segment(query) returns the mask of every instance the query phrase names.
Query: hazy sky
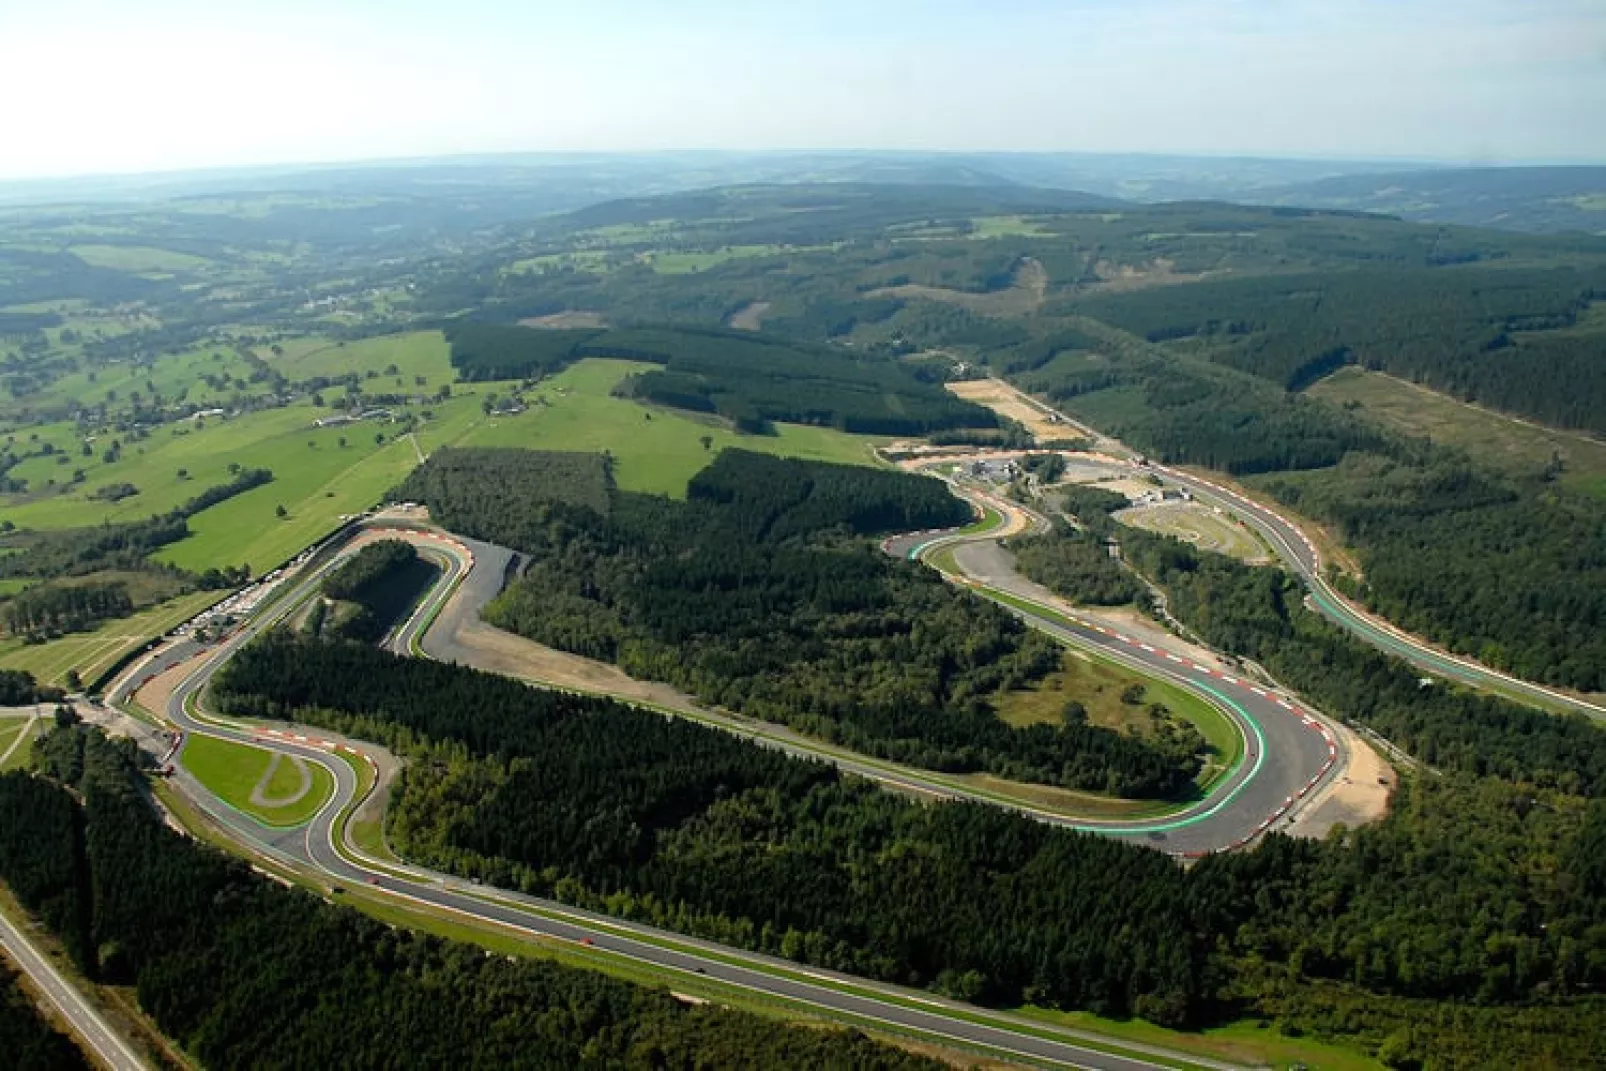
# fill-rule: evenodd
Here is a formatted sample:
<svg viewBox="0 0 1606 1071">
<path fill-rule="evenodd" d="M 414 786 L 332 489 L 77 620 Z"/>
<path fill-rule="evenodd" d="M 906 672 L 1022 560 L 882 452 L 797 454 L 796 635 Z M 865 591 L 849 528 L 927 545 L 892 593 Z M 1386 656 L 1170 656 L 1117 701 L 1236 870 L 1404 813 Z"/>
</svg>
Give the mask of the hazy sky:
<svg viewBox="0 0 1606 1071">
<path fill-rule="evenodd" d="M 875 148 L 1014 149 L 1507 160 L 1606 159 L 1606 0 L 662 0 L 208 0 L 0 0 L 0 177 L 515 150 L 697 148 Z"/>
</svg>

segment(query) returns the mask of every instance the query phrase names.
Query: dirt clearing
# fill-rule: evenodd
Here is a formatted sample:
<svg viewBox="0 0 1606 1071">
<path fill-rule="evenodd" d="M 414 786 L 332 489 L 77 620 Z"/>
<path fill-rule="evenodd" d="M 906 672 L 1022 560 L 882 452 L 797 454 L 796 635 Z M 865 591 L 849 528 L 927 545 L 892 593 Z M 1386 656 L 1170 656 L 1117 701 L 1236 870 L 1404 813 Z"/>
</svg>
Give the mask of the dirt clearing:
<svg viewBox="0 0 1606 1071">
<path fill-rule="evenodd" d="M 526 318 L 518 321 L 519 326 L 546 330 L 605 328 L 607 324 L 603 316 L 599 313 L 587 311 L 571 310 L 542 316 Z"/>
<path fill-rule="evenodd" d="M 1014 388 L 997 380 L 983 379 L 946 384 L 949 391 L 961 398 L 984 406 L 1005 417 L 1022 424 L 1038 443 L 1092 436 L 1087 430 L 1067 420 L 1055 419 L 1023 397 Z"/>
</svg>

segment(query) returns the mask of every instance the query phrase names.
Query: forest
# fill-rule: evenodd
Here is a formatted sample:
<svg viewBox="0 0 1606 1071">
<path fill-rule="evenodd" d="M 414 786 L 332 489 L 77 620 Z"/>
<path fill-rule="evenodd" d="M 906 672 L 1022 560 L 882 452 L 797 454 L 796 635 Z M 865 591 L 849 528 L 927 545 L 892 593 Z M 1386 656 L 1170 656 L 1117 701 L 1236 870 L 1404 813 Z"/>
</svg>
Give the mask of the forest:
<svg viewBox="0 0 1606 1071">
<path fill-rule="evenodd" d="M 390 630 L 438 574 L 438 567 L 418 554 L 413 544 L 401 539 L 384 539 L 366 545 L 327 575 L 321 588 L 325 601 L 314 603 L 303 626 L 306 631 L 319 635 L 362 641 L 376 641 Z"/>
<path fill-rule="evenodd" d="M 315 644 L 275 635 L 243 651 L 216 681 L 217 695 L 233 712 L 305 718 L 407 749 L 417 757 L 393 801 L 391 834 L 408 857 L 460 873 L 823 966 L 989 1001 L 1015 1002 L 1028 992 L 1052 1004 L 1181 1021 L 1196 1013 L 1197 949 L 1180 920 L 1161 906 L 1180 895 L 1182 873 L 1162 855 L 1055 829 L 995 808 L 972 804 L 918 805 L 841 774 L 825 763 L 797 759 L 707 727 L 602 700 L 531 689 L 519 682 L 458 667 L 398 658 L 355 644 Z"/>
<path fill-rule="evenodd" d="M 1286 1025 L 1392 1048 L 1397 1066 L 1482 1065 L 1537 1052 L 1562 1067 L 1589 1063 L 1606 1006 L 1594 993 L 1606 978 L 1606 889 L 1598 851 L 1606 832 L 1606 807 L 1554 789 L 1454 771 L 1406 781 L 1383 822 L 1312 843 L 1273 836 L 1254 851 L 1211 858 L 1188 870 L 1147 848 L 1065 831 L 981 805 L 911 803 L 817 763 L 793 758 L 700 726 L 602 700 L 539 690 L 466 668 L 401 658 L 355 644 L 319 644 L 276 633 L 241 652 L 217 683 L 229 709 L 249 715 L 292 717 L 391 745 L 412 759 L 392 805 L 389 833 L 408 857 L 468 876 L 819 965 L 922 986 L 980 1002 L 1032 1002 L 1142 1016 L 1177 1026 L 1268 1014 Z"/>
<path fill-rule="evenodd" d="M 114 581 L 58 585 L 44 584 L 32 586 L 0 602 L 0 627 L 13 634 L 40 638 L 91 627 L 103 619 L 126 616 L 135 610 L 125 582 Z"/>
<path fill-rule="evenodd" d="M 770 421 L 820 425 L 863 434 L 912 435 L 958 428 L 993 428 L 998 420 L 990 410 L 961 400 L 908 367 L 887 360 L 859 358 L 838 351 L 754 333 L 683 327 L 658 327 L 609 330 L 544 330 L 464 321 L 448 326 L 452 363 L 464 379 L 536 379 L 583 357 L 610 357 L 664 364 L 664 369 L 633 376 L 622 389 L 642 401 L 722 416 L 743 432 L 766 434 Z"/>
<path fill-rule="evenodd" d="M 962 524 L 971 511 L 934 479 L 863 468 L 796 461 L 728 449 L 689 482 L 686 502 L 612 491 L 607 515 L 548 497 L 503 498 L 498 473 L 519 457 L 504 453 L 476 477 L 472 454 L 445 454 L 453 479 L 432 474 L 433 459 L 394 493 L 423 501 L 449 530 L 501 542 L 531 556 L 522 576 L 485 610 L 487 621 L 551 646 L 610 662 L 641 678 L 669 681 L 710 702 L 888 759 L 947 772 L 989 771 L 1000 776 L 1143 798 L 1173 798 L 1189 793 L 1200 758 L 1075 721 L 1014 728 L 997 717 L 989 701 L 998 693 L 1038 682 L 1060 665 L 1061 648 L 988 602 L 952 589 L 920 565 L 891 560 L 861 537 Z M 536 472 L 548 465 L 539 454 L 528 456 Z"/>
<path fill-rule="evenodd" d="M 1066 308 L 1160 343 L 1178 338 L 1196 340 L 1209 358 L 1298 391 L 1346 362 L 1385 371 L 1457 397 L 1560 426 L 1606 431 L 1606 372 L 1598 359 L 1601 338 L 1555 332 L 1575 325 L 1591 302 L 1606 299 L 1606 269 L 1465 267 L 1433 271 L 1367 270 L 1204 281 L 1190 285 L 1084 296 Z"/>
<path fill-rule="evenodd" d="M 1332 525 L 1357 554 L 1365 579 L 1337 578 L 1349 593 L 1402 627 L 1525 678 L 1590 691 L 1606 686 L 1606 501 L 1561 492 L 1544 479 L 1521 481 L 1478 470 L 1456 451 L 1388 434 L 1335 405 L 1285 392 L 1250 375 L 1193 361 L 1138 357 L 1090 362 L 1062 356 L 1021 379 L 1077 414 L 1166 462 L 1205 465 L 1236 473 L 1301 514 Z"/>
<path fill-rule="evenodd" d="M 44 780 L 18 773 L 0 775 L 0 806 L 19 819 L 0 828 L 0 874 L 29 909 L 44 914 L 53 930 L 86 934 L 94 943 L 69 945 L 80 968 L 98 981 L 134 987 L 140 1005 L 183 1050 L 209 1067 L 474 1068 L 599 1066 L 684 1069 L 722 1067 L 934 1069 L 940 1065 L 849 1032 L 794 1026 L 713 1005 L 688 1006 L 661 989 L 650 989 L 551 962 L 492 956 L 477 947 L 400 930 L 254 874 L 247 865 L 170 831 L 148 805 L 131 748 L 80 725 L 57 728 L 42 744 Z"/>
</svg>

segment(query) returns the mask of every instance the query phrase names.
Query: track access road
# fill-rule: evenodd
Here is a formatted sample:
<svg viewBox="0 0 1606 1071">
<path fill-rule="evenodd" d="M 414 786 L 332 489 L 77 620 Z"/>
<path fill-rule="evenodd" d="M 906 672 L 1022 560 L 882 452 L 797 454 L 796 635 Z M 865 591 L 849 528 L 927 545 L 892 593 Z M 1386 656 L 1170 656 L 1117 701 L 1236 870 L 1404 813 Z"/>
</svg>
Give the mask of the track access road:
<svg viewBox="0 0 1606 1071">
<path fill-rule="evenodd" d="M 229 657 L 263 630 L 289 617 L 317 589 L 325 573 L 365 538 L 400 536 L 416 542 L 444 565 L 435 587 L 389 642 L 397 648 L 424 642 L 456 591 L 473 598 L 499 587 L 509 560 L 501 549 L 432 531 L 380 531 L 358 536 L 287 584 L 288 589 L 223 644 L 210 648 L 184 638 L 130 670 L 107 694 L 111 705 L 123 704 L 143 683 L 170 668 L 190 663 L 193 668 L 171 692 L 162 715 L 185 736 L 207 735 L 264 747 L 322 765 L 334 779 L 333 797 L 307 825 L 291 830 L 270 828 L 221 802 L 175 762 L 170 783 L 239 845 L 282 866 L 336 884 L 356 885 L 443 917 L 467 918 L 527 935 L 579 943 L 595 953 L 623 957 L 648 966 L 671 983 L 676 976 L 731 986 L 812 1008 L 822 1015 L 865 1028 L 904 1032 L 1020 1062 L 1108 1071 L 1134 1071 L 1185 1062 L 1197 1066 L 1229 1066 L 1121 1041 L 1117 1053 L 1090 1045 L 1085 1035 L 895 987 L 797 965 L 578 910 L 557 903 L 480 886 L 428 870 L 366 857 L 344 834 L 343 817 L 360 802 L 361 779 L 351 760 L 363 763 L 362 747 L 312 730 L 277 730 L 200 714 L 200 693 Z M 165 738 L 152 732 L 142 741 L 147 747 L 166 748 Z"/>
</svg>

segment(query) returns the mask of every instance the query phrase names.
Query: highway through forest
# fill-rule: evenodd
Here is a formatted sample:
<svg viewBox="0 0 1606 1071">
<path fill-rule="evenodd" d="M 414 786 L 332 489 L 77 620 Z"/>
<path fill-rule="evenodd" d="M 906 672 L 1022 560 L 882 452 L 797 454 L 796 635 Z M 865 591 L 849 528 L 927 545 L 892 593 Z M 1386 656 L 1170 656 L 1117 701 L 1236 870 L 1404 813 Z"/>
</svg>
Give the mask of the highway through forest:
<svg viewBox="0 0 1606 1071">
<path fill-rule="evenodd" d="M 512 932 L 575 943 L 592 954 L 621 957 L 647 966 L 672 986 L 676 977 L 701 985 L 721 985 L 761 994 L 860 1028 L 901 1033 L 1024 1063 L 1118 1071 L 1178 1065 L 1225 1067 L 1230 1065 L 1124 1041 L 1106 1039 L 936 997 L 930 993 L 881 984 L 707 942 L 369 856 L 354 844 L 344 819 L 361 802 L 363 747 L 314 729 L 276 728 L 201 713 L 202 693 L 214 674 L 238 649 L 266 629 L 284 621 L 318 591 L 325 573 L 358 543 L 354 539 L 333 552 L 326 551 L 282 584 L 285 589 L 223 643 L 210 647 L 182 638 L 128 670 L 107 694 L 108 705 L 120 709 L 154 676 L 187 663 L 189 670 L 171 692 L 160 715 L 184 736 L 206 735 L 267 748 L 321 765 L 333 776 L 332 799 L 307 825 L 292 829 L 270 828 L 221 802 L 186 771 L 164 733 L 142 733 L 142 744 L 173 764 L 169 783 L 248 853 L 332 885 L 359 887 L 446 918 L 462 918 Z M 406 537 L 444 567 L 433 588 L 387 643 L 392 649 L 416 651 L 447 613 L 478 612 L 477 602 L 500 589 L 509 560 L 506 550 L 433 531 L 380 529 L 364 537 Z"/>
<path fill-rule="evenodd" d="M 1111 466 L 1136 477 L 1151 472 L 1190 492 L 1199 502 L 1218 507 L 1240 519 L 1256 531 L 1286 567 L 1307 587 L 1309 605 L 1329 620 L 1386 653 L 1403 659 L 1429 674 L 1549 710 L 1571 711 L 1606 719 L 1606 705 L 1588 698 L 1519 678 L 1462 656 L 1448 653 L 1363 608 L 1332 587 L 1323 575 L 1321 556 L 1315 544 L 1298 525 L 1274 509 L 1215 481 L 1181 469 L 1158 464 L 1139 465 L 1137 453 L 1117 440 L 1099 434 L 1098 449 L 1125 460 L 1111 460 Z M 1036 398 L 999 379 L 1019 400 L 1071 427 L 1083 426 Z"/>
<path fill-rule="evenodd" d="M 44 998 L 82 1043 L 103 1065 L 116 1071 L 144 1071 L 148 1065 L 131 1049 L 118 1032 L 111 1027 L 78 989 L 61 974 L 47 956 L 5 914 L 0 914 L 0 946 L 28 977 Z"/>
</svg>

